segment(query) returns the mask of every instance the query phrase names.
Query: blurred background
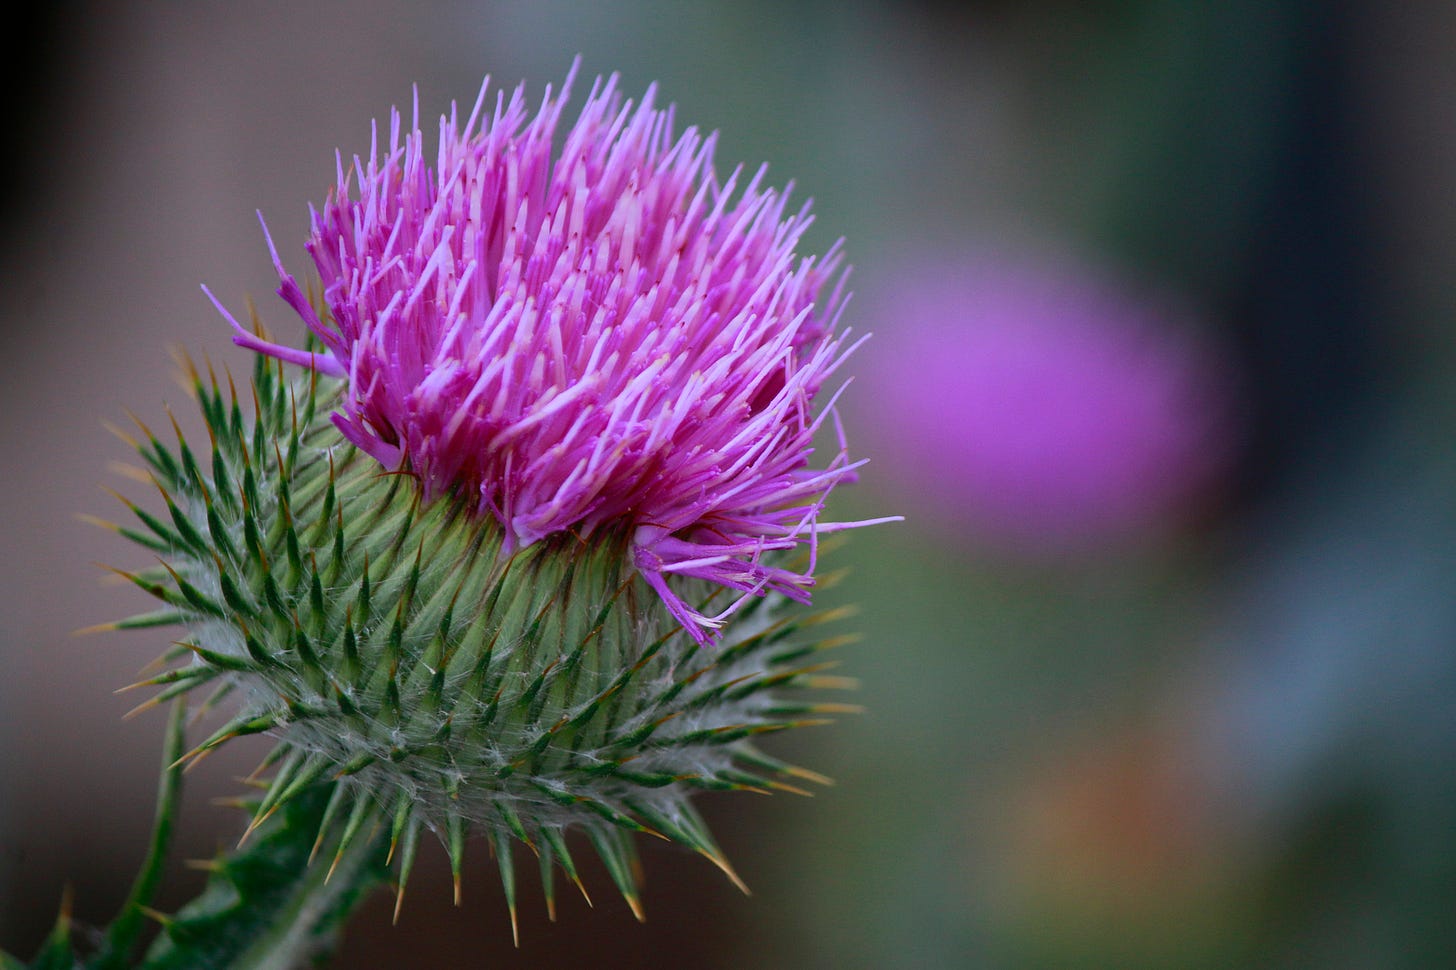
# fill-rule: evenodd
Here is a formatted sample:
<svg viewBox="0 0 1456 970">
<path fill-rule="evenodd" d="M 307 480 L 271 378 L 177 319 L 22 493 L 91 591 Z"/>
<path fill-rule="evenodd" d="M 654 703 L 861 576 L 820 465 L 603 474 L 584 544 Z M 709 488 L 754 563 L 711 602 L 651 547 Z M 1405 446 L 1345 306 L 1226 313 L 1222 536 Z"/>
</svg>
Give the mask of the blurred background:
<svg viewBox="0 0 1456 970">
<path fill-rule="evenodd" d="M 443 853 L 425 853 L 398 927 L 383 893 L 357 915 L 336 966 L 939 967 L 1431 967 L 1456 965 L 1456 456 L 1450 435 L 1456 334 L 1456 7 L 1275 0 L 1156 2 L 810 0 L 426 2 L 363 3 L 27 5 L 6 16 L 8 150 L 0 155 L 0 545 L 0 948 L 32 953 L 69 884 L 79 920 L 103 924 L 119 905 L 147 838 L 163 715 L 120 720 L 137 698 L 112 694 L 163 648 L 156 631 L 76 638 L 71 631 L 145 608 L 134 590 L 104 583 L 96 561 L 138 566 L 138 551 L 75 516 L 121 514 L 102 484 L 140 494 L 107 465 L 129 455 L 101 421 L 165 423 L 164 402 L 196 431 L 167 350 L 176 344 L 242 372 L 250 365 L 198 289 L 204 281 L 230 307 L 252 295 L 274 328 L 289 327 L 253 210 L 262 210 L 288 264 L 302 267 L 308 207 L 332 185 L 335 149 L 364 151 L 371 121 L 418 92 L 425 119 L 474 98 L 483 74 L 538 96 L 580 53 L 585 75 L 620 71 L 629 94 L 656 80 L 682 123 L 721 129 L 718 170 L 763 161 L 819 214 L 806 249 L 820 253 L 842 234 L 855 267 L 849 325 L 869 332 L 843 412 L 852 450 L 874 460 L 835 510 L 843 518 L 903 512 L 907 522 L 854 534 L 834 558 L 850 575 L 819 602 L 859 604 L 862 640 L 839 651 L 868 712 L 774 749 L 838 780 L 815 797 L 729 795 L 700 801 L 754 895 L 744 899 L 701 858 L 647 845 L 644 926 L 603 888 L 596 909 L 566 898 L 554 927 L 527 884 L 518 951 L 486 848 L 474 846 L 463 909 L 452 908 Z M 237 743 L 191 773 L 177 857 L 204 857 L 236 838 L 242 820 L 208 801 L 234 793 L 263 750 Z M 169 873 L 163 908 L 193 896 L 202 876 L 179 866 Z"/>
</svg>

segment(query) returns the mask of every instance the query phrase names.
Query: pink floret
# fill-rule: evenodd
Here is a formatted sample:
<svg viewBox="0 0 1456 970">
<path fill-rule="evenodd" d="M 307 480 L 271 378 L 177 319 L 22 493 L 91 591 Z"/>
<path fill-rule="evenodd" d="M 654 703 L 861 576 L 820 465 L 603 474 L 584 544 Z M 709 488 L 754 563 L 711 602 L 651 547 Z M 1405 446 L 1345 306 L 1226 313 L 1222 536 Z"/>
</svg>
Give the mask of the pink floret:
<svg viewBox="0 0 1456 970">
<path fill-rule="evenodd" d="M 668 577 L 692 576 L 753 596 L 773 591 L 807 602 L 814 565 L 795 573 L 780 555 L 833 530 L 867 524 L 818 521 L 827 493 L 855 473 L 843 445 L 825 467 L 811 470 L 812 440 L 833 403 L 815 418 L 812 401 L 852 349 L 837 328 L 843 286 L 819 300 L 825 282 L 843 279 L 837 243 L 823 259 L 797 257 L 794 249 L 811 221 L 807 208 L 786 212 L 787 193 L 764 187 L 762 168 L 744 184 L 739 170 L 720 184 L 712 169 L 713 135 L 672 131 L 672 110 L 656 110 L 651 87 L 638 105 L 621 100 L 614 77 L 595 83 L 557 158 L 551 148 L 572 78 L 530 118 L 522 88 L 488 102 L 486 86 L 462 127 L 455 111 L 441 119 L 438 154 L 428 159 L 417 122 L 405 133 L 396 110 L 382 156 L 376 132 L 368 159 L 338 164 L 338 185 L 314 216 L 307 247 L 322 282 L 327 315 L 317 313 L 270 243 L 284 298 L 323 344 L 320 354 L 278 346 L 237 328 L 239 345 L 346 380 L 343 404 L 333 419 L 343 435 L 387 467 L 416 475 L 428 498 L 454 493 L 502 525 L 508 551 L 567 530 L 585 538 L 600 528 L 624 529 L 632 538 L 632 562 L 694 637 L 705 643 L 741 598 L 711 617 L 680 597 Z"/>
</svg>

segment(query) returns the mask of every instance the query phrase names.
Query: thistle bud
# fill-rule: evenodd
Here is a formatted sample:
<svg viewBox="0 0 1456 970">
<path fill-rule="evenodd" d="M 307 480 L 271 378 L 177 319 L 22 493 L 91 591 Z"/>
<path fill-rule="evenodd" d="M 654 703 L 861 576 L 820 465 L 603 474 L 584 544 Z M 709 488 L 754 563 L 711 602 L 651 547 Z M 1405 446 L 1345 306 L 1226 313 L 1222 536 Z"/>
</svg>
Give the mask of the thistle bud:
<svg viewBox="0 0 1456 970">
<path fill-rule="evenodd" d="M 321 827 L 339 850 L 383 827 L 402 892 L 424 829 L 443 842 L 457 877 L 468 836 L 491 840 L 513 915 L 517 841 L 538 856 L 549 905 L 555 869 L 578 882 L 565 833 L 582 830 L 639 918 L 632 834 L 654 833 L 703 854 L 737 881 L 690 798 L 703 789 L 788 789 L 820 777 L 761 752 L 758 736 L 822 720 L 848 706 L 814 700 L 799 689 L 847 686 L 827 674 L 812 630 L 827 614 L 798 615 L 787 601 L 809 601 L 821 534 L 863 524 L 821 522 L 824 498 L 855 471 L 843 445 L 823 467 L 812 468 L 813 438 L 833 406 L 814 411 L 814 399 L 851 349 L 837 330 L 841 294 L 819 299 L 838 264 L 794 255 L 808 212 L 785 216 L 785 196 L 735 174 L 721 185 L 711 171 L 712 137 L 672 133 L 670 113 L 619 99 L 614 79 L 597 83 L 556 159 L 551 145 L 570 83 L 528 122 L 522 90 L 442 120 L 437 167 L 430 168 L 417 122 L 406 135 L 395 113 L 387 147 L 356 161 L 315 216 L 308 245 L 321 285 L 311 297 L 274 255 L 282 296 L 311 331 L 302 349 L 275 343 L 231 317 L 239 344 L 259 352 L 251 391 L 192 371 L 210 447 L 146 438 L 137 444 L 165 498 L 163 516 L 135 508 L 144 528 L 125 532 L 160 557 L 158 568 L 127 575 L 164 605 L 121 626 L 182 624 L 187 633 L 167 659 L 181 662 L 151 680 L 162 699 L 214 684 L 240 699 L 236 715 L 192 750 L 195 757 L 241 734 L 273 736 L 273 776 L 254 813 L 254 826 L 318 786 L 332 786 Z"/>
</svg>

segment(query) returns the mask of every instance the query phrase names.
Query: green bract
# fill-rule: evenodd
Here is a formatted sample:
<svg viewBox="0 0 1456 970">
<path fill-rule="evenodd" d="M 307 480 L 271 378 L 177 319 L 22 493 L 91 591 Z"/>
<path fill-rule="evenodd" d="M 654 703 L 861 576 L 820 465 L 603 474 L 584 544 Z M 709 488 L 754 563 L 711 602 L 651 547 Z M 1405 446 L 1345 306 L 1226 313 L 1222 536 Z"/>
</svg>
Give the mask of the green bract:
<svg viewBox="0 0 1456 970">
<path fill-rule="evenodd" d="M 143 683 L 159 687 L 158 701 L 210 684 L 238 698 L 238 714 L 186 756 L 195 757 L 238 735 L 266 733 L 277 739 L 271 781 L 255 810 L 254 827 L 300 796 L 326 800 L 318 839 L 340 858 L 360 839 L 387 837 L 402 893 L 424 827 L 444 842 L 457 879 L 468 834 L 491 838 L 514 917 L 514 841 L 524 842 L 538 855 L 549 906 L 555 867 L 578 879 L 564 836 L 571 828 L 583 831 L 638 916 L 631 833 L 648 831 L 697 851 L 735 877 L 688 799 L 698 789 L 791 789 L 786 778 L 823 779 L 757 751 L 755 738 L 848 708 L 794 699 L 793 688 L 848 686 L 842 678 L 821 676 L 818 652 L 832 641 L 807 641 L 795 632 L 829 618 L 828 612 L 792 620 L 777 594 L 745 603 L 714 647 L 700 647 L 631 565 L 626 535 L 601 530 L 587 541 L 562 533 L 502 557 L 502 527 L 450 494 L 426 503 L 410 474 L 388 473 L 339 434 L 327 416 L 340 390 L 336 381 L 311 375 L 290 383 L 278 361 L 259 357 L 250 402 L 228 381 L 190 374 L 210 436 L 210 451 L 194 452 L 179 432 L 173 448 L 148 433 L 137 445 L 166 501 L 161 516 L 132 506 L 144 528 L 120 531 L 159 555 L 158 567 L 126 575 L 166 605 L 115 627 L 183 625 L 187 634 L 166 658 L 177 665 Z M 681 587 L 705 611 L 728 590 L 701 581 Z"/>
</svg>

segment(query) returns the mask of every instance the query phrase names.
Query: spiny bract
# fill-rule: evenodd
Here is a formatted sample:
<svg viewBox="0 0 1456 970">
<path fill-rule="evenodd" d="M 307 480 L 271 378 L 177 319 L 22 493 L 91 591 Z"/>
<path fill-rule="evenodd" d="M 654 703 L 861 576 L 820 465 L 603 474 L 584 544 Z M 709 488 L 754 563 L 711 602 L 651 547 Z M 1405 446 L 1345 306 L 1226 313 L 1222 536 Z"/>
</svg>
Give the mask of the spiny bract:
<svg viewBox="0 0 1456 970">
<path fill-rule="evenodd" d="M 241 697 L 240 712 L 190 752 L 194 758 L 235 736 L 267 732 L 280 741 L 269 761 L 277 768 L 255 812 L 255 824 L 317 784 L 335 785 L 320 833 L 344 828 L 339 853 L 385 821 L 402 896 L 422 827 L 443 840 L 458 880 L 466 835 L 475 828 L 491 839 L 514 920 L 514 840 L 525 842 L 539 857 L 547 901 L 554 911 L 552 869 L 578 880 L 564 837 L 569 828 L 583 830 L 639 919 L 631 832 L 650 832 L 698 851 L 735 877 L 688 797 L 702 789 L 795 790 L 792 780 L 821 777 L 763 754 L 752 742 L 759 735 L 813 722 L 849 707 L 784 698 L 783 688 L 850 686 L 815 655 L 837 640 L 806 641 L 795 632 L 833 618 L 827 611 L 795 619 L 781 614 L 778 596 L 754 600 L 739 612 L 717 648 L 699 646 L 629 564 L 623 536 L 557 537 L 500 557 L 500 526 L 449 495 L 423 501 L 412 477 L 387 473 L 341 436 L 323 414 L 339 395 L 337 381 L 313 376 L 290 382 L 279 362 L 259 357 L 248 407 L 231 382 L 191 375 L 212 445 L 202 462 L 178 431 L 174 449 L 147 433 L 135 442 L 165 500 L 165 517 L 131 505 L 143 527 L 118 530 L 159 555 L 159 567 L 125 575 L 166 605 L 112 625 L 118 629 L 183 624 L 188 634 L 165 657 L 188 661 L 144 682 L 162 688 L 149 705 L 208 684 Z M 704 608 L 724 590 L 702 582 L 694 600 Z"/>
</svg>

